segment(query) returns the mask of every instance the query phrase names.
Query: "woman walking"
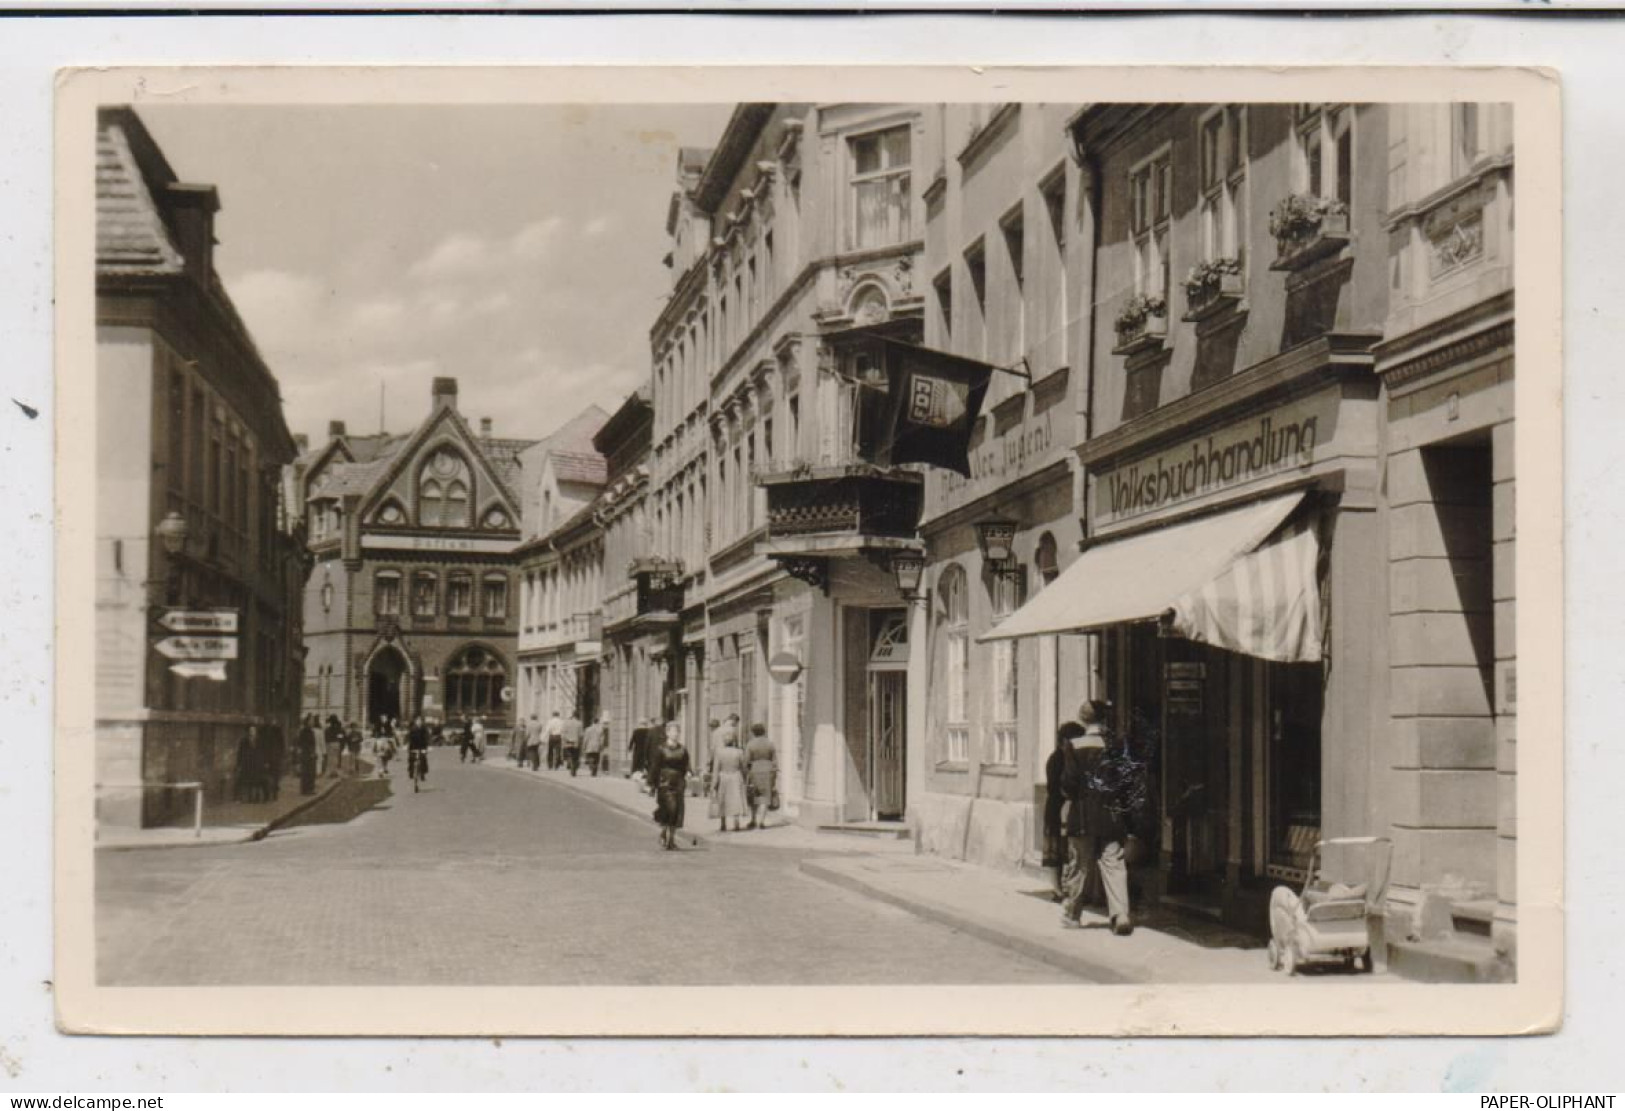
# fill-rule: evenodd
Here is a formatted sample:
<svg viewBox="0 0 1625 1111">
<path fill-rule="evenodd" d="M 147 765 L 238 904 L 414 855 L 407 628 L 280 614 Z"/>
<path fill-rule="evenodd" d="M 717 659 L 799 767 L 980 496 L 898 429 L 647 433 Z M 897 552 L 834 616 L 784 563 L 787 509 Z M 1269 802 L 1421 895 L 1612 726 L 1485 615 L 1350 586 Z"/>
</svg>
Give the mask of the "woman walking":
<svg viewBox="0 0 1625 1111">
<path fill-rule="evenodd" d="M 1054 901 L 1061 902 L 1066 896 L 1066 874 L 1068 862 L 1068 843 L 1063 828 L 1063 813 L 1066 804 L 1065 779 L 1068 757 L 1074 741 L 1085 734 L 1084 726 L 1075 721 L 1067 721 L 1057 729 L 1056 745 L 1046 762 L 1045 771 L 1046 791 L 1044 811 L 1044 865 L 1054 869 L 1053 884 Z"/>
<path fill-rule="evenodd" d="M 736 731 L 725 737 L 723 746 L 714 753 L 712 759 L 712 788 L 717 804 L 721 831 L 728 831 L 730 821 L 735 832 L 741 830 L 747 814 L 744 773 L 746 765 L 745 755 L 739 745 L 738 735 Z"/>
<path fill-rule="evenodd" d="M 676 833 L 684 824 L 687 779 L 691 770 L 691 756 L 681 741 L 681 731 L 678 722 L 667 722 L 664 741 L 651 756 L 651 766 L 657 804 L 656 819 L 661 826 L 660 841 L 666 850 L 676 849 Z"/>
<path fill-rule="evenodd" d="M 777 787 L 777 770 L 776 750 L 766 734 L 766 727 L 757 721 L 750 726 L 751 738 L 744 751 L 746 770 L 746 799 L 751 817 L 749 829 L 766 828 L 768 812 L 773 808 Z"/>
</svg>

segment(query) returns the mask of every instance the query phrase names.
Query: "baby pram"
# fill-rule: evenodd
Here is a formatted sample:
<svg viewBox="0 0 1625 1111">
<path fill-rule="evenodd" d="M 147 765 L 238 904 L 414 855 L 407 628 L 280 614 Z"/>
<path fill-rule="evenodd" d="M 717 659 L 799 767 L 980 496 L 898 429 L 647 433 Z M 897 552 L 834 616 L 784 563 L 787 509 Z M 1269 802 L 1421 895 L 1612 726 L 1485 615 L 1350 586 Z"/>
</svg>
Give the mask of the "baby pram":
<svg viewBox="0 0 1625 1111">
<path fill-rule="evenodd" d="M 1390 839 L 1379 837 L 1331 838 L 1315 844 L 1301 893 L 1284 886 L 1277 887 L 1270 899 L 1271 938 L 1268 949 L 1271 967 L 1294 974 L 1307 964 L 1338 961 L 1352 971 L 1357 959 L 1363 972 L 1373 971 L 1373 940 L 1368 923 L 1380 909 L 1388 878 L 1392 846 Z"/>
</svg>

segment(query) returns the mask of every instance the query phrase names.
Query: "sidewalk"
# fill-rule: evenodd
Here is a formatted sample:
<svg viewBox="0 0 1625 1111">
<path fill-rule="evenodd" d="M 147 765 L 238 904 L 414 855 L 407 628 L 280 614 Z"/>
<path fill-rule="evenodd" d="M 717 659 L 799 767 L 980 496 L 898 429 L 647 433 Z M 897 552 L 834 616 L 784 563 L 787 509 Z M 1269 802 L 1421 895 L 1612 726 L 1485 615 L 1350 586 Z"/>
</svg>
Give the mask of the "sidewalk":
<svg viewBox="0 0 1625 1111">
<path fill-rule="evenodd" d="M 298 775 L 283 776 L 277 798 L 271 801 L 251 803 L 228 800 L 205 801 L 201 831 L 195 831 L 191 823 L 147 828 L 117 827 L 97 827 L 94 847 L 99 850 L 201 847 L 259 840 L 324 801 L 343 784 L 371 779 L 371 767 L 363 760 L 360 775 L 317 779 L 315 794 L 300 795 Z"/>
</svg>

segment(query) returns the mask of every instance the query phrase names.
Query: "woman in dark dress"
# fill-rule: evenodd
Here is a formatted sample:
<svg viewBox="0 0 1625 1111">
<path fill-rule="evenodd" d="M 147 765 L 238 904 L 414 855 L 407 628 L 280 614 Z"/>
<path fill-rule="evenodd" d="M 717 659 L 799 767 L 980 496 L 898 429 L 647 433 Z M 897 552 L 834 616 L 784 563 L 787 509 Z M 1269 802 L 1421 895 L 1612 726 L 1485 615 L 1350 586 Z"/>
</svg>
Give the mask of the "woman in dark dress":
<svg viewBox="0 0 1625 1111">
<path fill-rule="evenodd" d="M 687 781 L 691 768 L 691 756 L 681 741 L 679 723 L 669 721 L 665 726 L 665 741 L 652 754 L 651 765 L 657 803 L 656 819 L 661 827 L 660 842 L 668 850 L 676 849 L 676 833 L 684 824 Z"/>
<path fill-rule="evenodd" d="M 296 739 L 296 747 L 299 769 L 301 795 L 308 796 L 314 794 L 317 769 L 317 747 L 314 718 L 308 716 L 302 720 Z"/>
</svg>

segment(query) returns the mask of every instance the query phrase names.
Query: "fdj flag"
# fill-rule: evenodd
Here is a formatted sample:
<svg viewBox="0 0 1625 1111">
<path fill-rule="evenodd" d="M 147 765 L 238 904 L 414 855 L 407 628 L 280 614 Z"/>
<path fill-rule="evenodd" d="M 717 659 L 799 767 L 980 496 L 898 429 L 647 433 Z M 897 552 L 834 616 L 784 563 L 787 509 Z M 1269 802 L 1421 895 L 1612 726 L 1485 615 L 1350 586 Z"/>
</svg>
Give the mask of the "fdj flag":
<svg viewBox="0 0 1625 1111">
<path fill-rule="evenodd" d="M 969 478 L 969 443 L 987 388 L 992 368 L 984 363 L 920 347 L 887 341 L 888 380 L 893 400 L 890 427 L 890 464 L 924 463 L 949 469 Z"/>
</svg>

